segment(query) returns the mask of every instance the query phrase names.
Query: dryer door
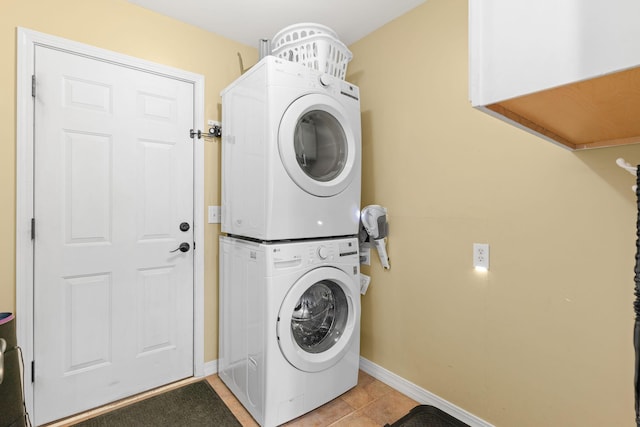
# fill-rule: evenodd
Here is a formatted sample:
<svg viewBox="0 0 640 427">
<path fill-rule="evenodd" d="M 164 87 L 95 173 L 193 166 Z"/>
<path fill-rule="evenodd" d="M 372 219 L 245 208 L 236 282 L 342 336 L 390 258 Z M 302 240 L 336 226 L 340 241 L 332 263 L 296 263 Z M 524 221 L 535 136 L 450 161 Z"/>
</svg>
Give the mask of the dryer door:
<svg viewBox="0 0 640 427">
<path fill-rule="evenodd" d="M 327 369 L 339 361 L 349 349 L 355 334 L 359 334 L 358 321 L 360 314 L 359 295 L 353 279 L 341 270 L 331 267 L 320 267 L 307 273 L 294 284 L 287 294 L 280 308 L 277 327 L 278 341 L 282 354 L 294 367 L 307 372 L 317 372 Z"/>
<path fill-rule="evenodd" d="M 278 133 L 278 142 L 280 157 L 289 176 L 301 189 L 315 196 L 328 197 L 338 194 L 349 185 L 358 171 L 360 136 L 359 123 L 350 123 L 345 108 L 332 97 L 322 94 L 310 94 L 299 98 L 293 102 L 285 112 L 281 121 Z"/>
</svg>

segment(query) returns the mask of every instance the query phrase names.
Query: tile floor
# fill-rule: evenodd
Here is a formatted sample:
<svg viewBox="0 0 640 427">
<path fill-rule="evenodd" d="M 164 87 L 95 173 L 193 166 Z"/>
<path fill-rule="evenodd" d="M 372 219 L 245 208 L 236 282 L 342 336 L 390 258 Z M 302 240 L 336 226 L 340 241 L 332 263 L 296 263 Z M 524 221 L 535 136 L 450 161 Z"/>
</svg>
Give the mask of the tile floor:
<svg viewBox="0 0 640 427">
<path fill-rule="evenodd" d="M 285 424 L 286 427 L 380 427 L 396 421 L 415 407 L 418 403 L 362 371 L 359 371 L 358 383 L 356 387 L 319 408 Z M 235 397 L 224 384 L 216 374 L 206 378 L 221 398 L 244 427 L 253 427 L 258 425 Z"/>
<path fill-rule="evenodd" d="M 363 371 L 359 371 L 358 383 L 356 387 L 317 409 L 285 424 L 286 427 L 380 427 L 396 421 L 415 407 L 418 403 Z M 187 384 L 200 379 L 190 378 L 95 409 L 60 421 L 49 424 L 45 427 L 66 427 L 71 426 L 81 421 Z M 220 397 L 244 427 L 257 427 L 258 425 L 217 375 L 211 375 L 206 378 Z"/>
</svg>

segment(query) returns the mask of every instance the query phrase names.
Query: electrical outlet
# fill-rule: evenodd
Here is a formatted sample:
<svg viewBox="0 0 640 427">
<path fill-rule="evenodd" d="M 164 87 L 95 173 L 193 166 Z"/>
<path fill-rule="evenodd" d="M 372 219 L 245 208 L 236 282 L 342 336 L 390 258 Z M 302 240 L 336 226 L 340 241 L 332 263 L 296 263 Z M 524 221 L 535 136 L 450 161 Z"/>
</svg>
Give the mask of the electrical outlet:
<svg viewBox="0 0 640 427">
<path fill-rule="evenodd" d="M 476 270 L 487 271 L 489 268 L 489 244 L 483 243 L 473 243 L 473 264 Z"/>
</svg>

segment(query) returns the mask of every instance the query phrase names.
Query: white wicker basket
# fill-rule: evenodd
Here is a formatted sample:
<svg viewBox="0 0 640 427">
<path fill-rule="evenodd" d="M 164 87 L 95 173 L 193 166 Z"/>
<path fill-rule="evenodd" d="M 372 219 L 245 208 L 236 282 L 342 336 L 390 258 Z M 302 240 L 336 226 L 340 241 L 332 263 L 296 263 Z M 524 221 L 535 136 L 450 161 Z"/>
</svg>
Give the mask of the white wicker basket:
<svg viewBox="0 0 640 427">
<path fill-rule="evenodd" d="M 337 34 L 330 28 L 320 24 L 310 23 L 299 23 L 286 27 L 273 36 L 272 41 L 271 40 L 273 51 L 283 45 L 297 42 L 308 37 L 320 34 L 328 35 L 338 40 Z"/>
<path fill-rule="evenodd" d="M 352 54 L 344 44 L 332 36 L 324 34 L 314 34 L 294 41 L 283 44 L 273 50 L 272 54 L 279 58 L 298 63 L 341 79 L 345 79 L 348 62 L 352 59 Z"/>
</svg>

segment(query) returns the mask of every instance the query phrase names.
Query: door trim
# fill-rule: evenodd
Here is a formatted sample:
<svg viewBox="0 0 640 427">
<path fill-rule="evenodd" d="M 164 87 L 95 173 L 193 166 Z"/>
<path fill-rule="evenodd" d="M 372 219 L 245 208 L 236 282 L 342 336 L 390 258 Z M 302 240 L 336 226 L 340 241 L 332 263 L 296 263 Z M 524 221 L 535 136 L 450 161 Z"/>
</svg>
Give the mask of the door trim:
<svg viewBox="0 0 640 427">
<path fill-rule="evenodd" d="M 25 398 L 27 409 L 34 417 L 34 388 L 30 378 L 30 365 L 34 355 L 34 304 L 34 247 L 31 238 L 31 220 L 34 216 L 34 111 L 31 93 L 31 77 L 35 72 L 34 53 L 36 45 L 64 51 L 188 82 L 194 84 L 194 113 L 195 123 L 204 123 L 204 76 L 58 37 L 18 27 L 17 33 L 16 138 L 16 287 L 17 339 L 23 351 L 25 366 Z M 204 144 L 194 139 L 194 241 L 198 249 L 194 253 L 194 310 L 193 327 L 194 335 L 193 368 L 195 377 L 204 377 L 204 189 Z"/>
</svg>

